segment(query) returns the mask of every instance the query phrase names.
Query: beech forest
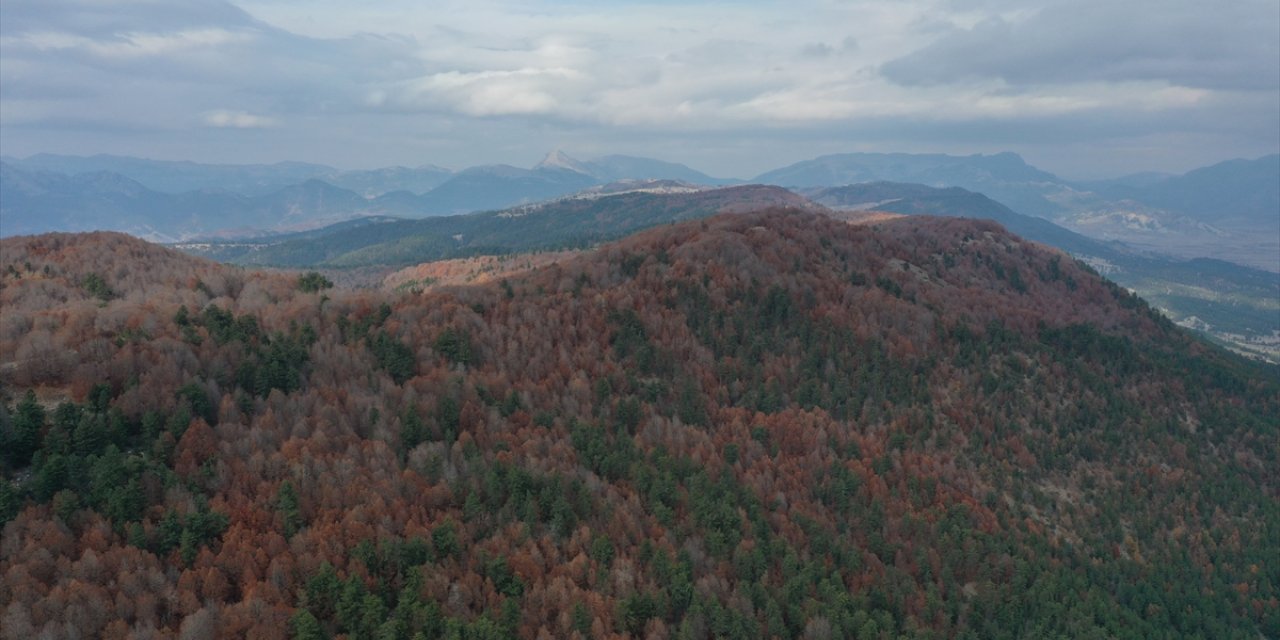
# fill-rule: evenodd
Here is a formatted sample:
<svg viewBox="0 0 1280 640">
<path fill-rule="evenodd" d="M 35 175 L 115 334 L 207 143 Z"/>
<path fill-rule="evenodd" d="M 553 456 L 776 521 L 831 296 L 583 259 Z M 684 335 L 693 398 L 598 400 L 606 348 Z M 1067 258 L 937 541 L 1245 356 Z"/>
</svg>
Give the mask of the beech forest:
<svg viewBox="0 0 1280 640">
<path fill-rule="evenodd" d="M 535 638 L 850 638 L 1280 638 L 1280 373 L 1193 337 L 1068 254 L 1020 239 L 990 221 L 912 217 L 856 225 L 781 208 L 661 226 L 592 250 L 537 259 L 534 268 L 458 286 L 350 288 L 321 273 L 248 270 L 205 261 L 117 233 L 51 234 L 0 240 L 0 638 L 368 638 L 381 640 Z"/>
</svg>

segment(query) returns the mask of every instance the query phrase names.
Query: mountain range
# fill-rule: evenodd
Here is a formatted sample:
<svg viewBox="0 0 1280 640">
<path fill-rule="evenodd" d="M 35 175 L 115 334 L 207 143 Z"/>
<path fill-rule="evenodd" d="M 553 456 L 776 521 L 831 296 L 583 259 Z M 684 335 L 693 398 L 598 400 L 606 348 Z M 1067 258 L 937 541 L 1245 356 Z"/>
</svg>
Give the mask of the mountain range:
<svg viewBox="0 0 1280 640">
<path fill-rule="evenodd" d="M 1130 176 L 1113 181 L 1072 182 L 1033 167 L 1016 154 L 973 155 L 853 153 L 825 156 L 761 174 L 752 181 L 790 187 L 827 187 L 880 181 L 923 184 L 936 187 L 957 186 L 984 194 L 1021 213 L 1055 219 L 1109 202 L 1135 201 L 1154 209 L 1162 209 L 1210 224 L 1229 224 L 1233 222 L 1266 223 L 1280 221 L 1280 154 L 1227 161 L 1179 175 L 1149 174 Z"/>
<path fill-rule="evenodd" d="M 140 237 L 162 240 L 174 240 L 191 235 L 211 234 L 250 234 L 330 223 L 356 216 L 378 214 L 414 215 L 419 211 L 415 197 L 393 193 L 370 199 L 315 178 L 279 188 L 264 195 L 246 195 L 221 189 L 206 189 L 173 194 L 157 191 L 118 173 L 101 171 L 70 176 L 49 171 L 24 169 L 0 162 L 0 227 L 6 235 L 31 234 L 54 230 L 81 231 L 104 229 L 123 230 Z"/>
<path fill-rule="evenodd" d="M 187 161 L 163 161 L 105 154 L 86 157 L 52 154 L 37 154 L 24 159 L 8 157 L 0 158 L 6 164 L 26 170 L 53 172 L 71 176 L 82 174 L 103 172 L 116 173 L 129 177 L 150 190 L 172 194 L 205 190 L 228 191 L 248 196 L 261 196 L 310 180 L 318 180 L 371 197 L 399 189 L 421 194 L 446 181 L 454 172 L 448 169 L 428 164 L 417 167 L 390 167 L 359 171 L 342 171 L 329 166 L 302 162 L 284 162 L 268 165 L 205 164 Z"/>
<path fill-rule="evenodd" d="M 1065 188 L 1064 182 L 1053 175 L 1029 165 L 1017 154 L 1007 152 L 991 155 L 958 156 L 939 154 L 859 153 L 831 155 L 797 163 L 759 175 L 752 181 L 789 187 L 828 187 L 880 181 L 921 184 L 940 187 L 955 186 L 983 193 L 1022 213 L 1045 217 L 1061 212 L 1063 207 L 1049 199 Z"/>
<path fill-rule="evenodd" d="M 415 218 L 501 208 L 559 197 L 588 188 L 626 179 L 674 179 L 709 185 L 728 183 L 677 164 L 619 155 L 581 162 L 555 151 L 531 170 L 497 164 L 454 172 L 428 165 L 414 169 L 396 167 L 367 171 L 340 171 L 319 165 L 292 162 L 269 165 L 208 165 L 107 156 L 79 157 L 41 154 L 22 160 L 6 158 L 0 166 L 0 236 L 53 231 L 121 230 L 149 239 L 171 241 L 209 235 L 250 235 L 320 226 L 357 216 L 386 215 Z"/>
<path fill-rule="evenodd" d="M 1253 160 L 1236 159 L 1195 170 L 1182 175 L 1159 176 L 1149 180 L 1130 181 L 1126 184 L 1113 184 L 1096 189 L 1100 194 L 1116 200 L 1134 200 L 1184 214 L 1206 223 L 1223 226 L 1252 222 L 1256 220 L 1275 223 L 1280 217 L 1280 154 L 1273 154 Z"/>
<path fill-rule="evenodd" d="M 917 183 L 935 187 L 960 187 L 985 194 L 1018 212 L 1048 219 L 1059 225 L 1097 239 L 1122 241 L 1135 247 L 1184 258 L 1206 257 L 1231 261 L 1280 273 L 1280 154 L 1249 160 L 1232 160 L 1179 175 L 1148 174 L 1129 176 L 1114 181 L 1078 182 L 1064 180 L 1029 165 L 1015 154 L 952 156 L 936 154 L 892 154 L 858 153 L 826 156 L 762 174 L 754 181 L 803 188 L 835 186 L 877 181 Z"/>
<path fill-rule="evenodd" d="M 429 165 L 353 171 L 297 162 L 268 165 L 211 165 L 109 156 L 78 157 L 43 154 L 24 159 L 4 158 L 0 181 L 0 235 L 60 230 L 120 229 L 146 237 L 174 240 L 227 231 L 241 235 L 284 230 L 297 225 L 317 226 L 360 215 L 419 217 L 496 209 L 554 198 L 613 181 L 667 179 L 712 186 L 743 182 L 715 178 L 680 164 L 616 154 L 582 162 L 557 149 L 529 170 L 500 164 L 453 171 Z M 1186 257 L 1219 257 L 1279 271 L 1273 239 L 1280 230 L 1280 155 L 1226 162 L 1180 175 L 1142 174 L 1109 181 L 1071 182 L 1034 167 L 1015 154 L 973 155 L 855 153 L 825 156 L 764 173 L 750 182 L 796 188 L 831 187 L 878 181 L 917 183 L 935 187 L 956 186 L 984 194 L 1021 213 L 1042 217 L 1092 237 L 1121 240 Z M 313 210 L 304 204 L 324 197 L 325 204 Z M 315 181 L 351 192 L 324 191 Z"/>
<path fill-rule="evenodd" d="M 497 211 L 409 220 L 375 216 L 296 234 L 271 235 L 253 239 L 201 240 L 175 244 L 185 251 L 222 261 L 245 265 L 299 268 L 337 268 L 383 265 L 399 266 L 472 255 L 494 255 L 589 246 L 656 225 L 710 216 L 723 211 L 750 210 L 779 206 L 820 209 L 795 193 L 776 187 L 755 185 L 709 188 L 668 181 L 620 183 L 605 191 Z"/>
</svg>

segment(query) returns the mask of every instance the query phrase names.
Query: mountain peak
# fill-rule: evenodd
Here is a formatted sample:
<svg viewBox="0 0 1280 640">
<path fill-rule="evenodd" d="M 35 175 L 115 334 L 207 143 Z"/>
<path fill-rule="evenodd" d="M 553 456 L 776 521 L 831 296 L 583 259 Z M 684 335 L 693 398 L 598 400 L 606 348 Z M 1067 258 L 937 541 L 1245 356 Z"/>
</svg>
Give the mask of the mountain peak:
<svg viewBox="0 0 1280 640">
<path fill-rule="evenodd" d="M 573 158 L 558 148 L 547 154 L 538 164 L 534 166 L 534 170 L 552 169 L 557 170 L 564 170 L 589 175 L 593 174 L 589 168 L 582 162 Z"/>
</svg>

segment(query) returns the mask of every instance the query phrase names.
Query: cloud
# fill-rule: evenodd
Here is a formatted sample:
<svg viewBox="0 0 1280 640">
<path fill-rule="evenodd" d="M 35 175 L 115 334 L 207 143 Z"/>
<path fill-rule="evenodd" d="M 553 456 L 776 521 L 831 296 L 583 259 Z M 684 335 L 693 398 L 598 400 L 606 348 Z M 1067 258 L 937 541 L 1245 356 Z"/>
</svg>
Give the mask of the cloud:
<svg viewBox="0 0 1280 640">
<path fill-rule="evenodd" d="M 140 58 L 165 55 L 179 55 L 203 48 L 213 48 L 247 40 L 252 36 L 246 33 L 235 33 L 221 28 L 207 28 L 165 33 L 131 32 L 116 34 L 106 39 L 95 39 L 71 33 L 51 31 L 27 33 L 21 35 L 0 37 L 0 42 L 9 49 L 30 50 L 41 52 L 77 51 L 100 58 Z"/>
<path fill-rule="evenodd" d="M 362 34 L 336 39 L 307 38 L 267 25 L 227 2 L 182 0 L 103 2 L 5 0 L 0 38 L 5 63 L 0 69 L 0 126 L 64 122 L 100 122 L 103 127 L 134 127 L 178 129 L 191 126 L 257 128 L 279 124 L 290 117 L 316 113 L 348 113 L 362 109 L 369 84 L 412 78 L 423 70 L 413 45 L 401 38 Z M 229 96 L 238 108 L 226 109 Z"/>
<path fill-rule="evenodd" d="M 430 75 L 410 82 L 389 101 L 402 106 L 449 109 L 470 116 L 484 116 L 549 114 L 554 113 L 558 105 L 557 95 L 563 93 L 560 89 L 566 85 L 582 78 L 582 74 L 567 68 L 524 68 L 508 71 L 459 72 L 452 71 Z M 374 102 L 384 103 L 388 100 L 380 96 Z"/>
<path fill-rule="evenodd" d="M 206 126 L 217 128 L 258 129 L 275 126 L 275 120 L 264 116 L 251 114 L 244 111 L 228 110 L 217 110 L 204 114 L 202 121 Z"/>
<path fill-rule="evenodd" d="M 1196 144 L 1185 154 L 1257 155 L 1280 143 L 1277 12 L 1274 0 L 1243 0 L 1219 5 L 1176 0 L 1046 2 L 1042 0 L 800 0 L 800 5 L 689 3 L 441 0 L 425 8 L 416 0 L 353 3 L 334 0 L 5 0 L 0 3 L 0 124 L 7 153 L 54 151 L 159 154 L 223 153 L 219 161 L 301 159 L 338 164 L 436 163 L 455 166 L 486 162 L 533 163 L 551 146 L 601 153 L 621 152 L 706 162 L 705 171 L 741 175 L 768 168 L 789 149 L 829 153 L 874 143 L 881 150 L 990 151 L 989 143 L 1016 150 L 1051 138 L 1112 149 L 1126 135 Z M 256 129 L 252 140 L 225 133 L 236 127 Z"/>
<path fill-rule="evenodd" d="M 51 28 L 92 38 L 107 37 L 122 33 L 137 32 L 171 32 L 210 27 L 234 28 L 252 25 L 256 22 L 250 15 L 232 3 L 219 0 L 6 0 L 1 10 L 0 36 L 45 31 Z"/>
<path fill-rule="evenodd" d="M 1180 86 L 1221 90 L 1274 90 L 1280 87 L 1277 62 L 1280 58 L 1280 6 L 1273 0 L 1245 0 L 1210 4 L 1197 0 L 1148 0 L 1128 2 L 1109 0 L 1077 0 L 1052 4 L 1019 19 L 1009 19 L 996 15 L 967 28 L 954 29 L 921 49 L 882 65 L 882 71 L 889 80 L 908 86 L 969 83 L 992 78 L 1017 86 L 1089 82 L 1161 81 Z"/>
</svg>

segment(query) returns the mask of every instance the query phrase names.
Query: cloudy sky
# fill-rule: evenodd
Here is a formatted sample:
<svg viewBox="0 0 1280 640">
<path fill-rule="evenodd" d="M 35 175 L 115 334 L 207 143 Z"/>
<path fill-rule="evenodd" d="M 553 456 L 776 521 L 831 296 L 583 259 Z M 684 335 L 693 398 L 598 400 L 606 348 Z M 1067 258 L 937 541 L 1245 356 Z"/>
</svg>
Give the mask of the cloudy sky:
<svg viewBox="0 0 1280 640">
<path fill-rule="evenodd" d="M 529 167 L 553 147 L 583 158 L 617 152 L 678 161 L 717 175 L 742 177 L 828 152 L 871 151 L 978 153 L 1015 150 L 1037 166 L 1076 179 L 1154 170 L 1181 171 L 1235 157 L 1252 157 L 1280 151 L 1280 3 L 1275 0 L 922 0 L 698 2 L 419 0 L 5 0 L 0 6 L 0 152 L 20 157 L 39 152 L 108 153 L 216 162 L 312 161 L 348 168 L 434 163 L 453 168 L 497 162 Z"/>
</svg>

